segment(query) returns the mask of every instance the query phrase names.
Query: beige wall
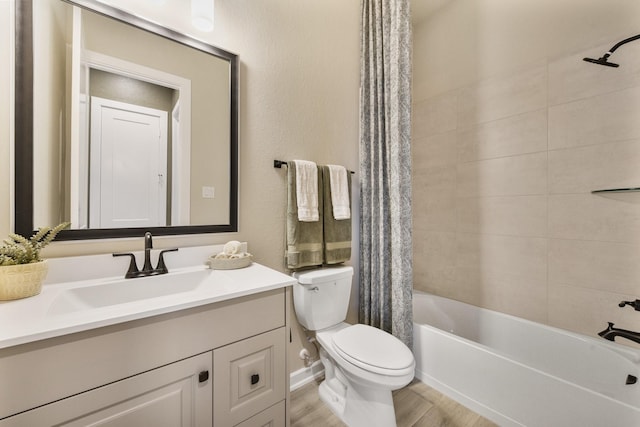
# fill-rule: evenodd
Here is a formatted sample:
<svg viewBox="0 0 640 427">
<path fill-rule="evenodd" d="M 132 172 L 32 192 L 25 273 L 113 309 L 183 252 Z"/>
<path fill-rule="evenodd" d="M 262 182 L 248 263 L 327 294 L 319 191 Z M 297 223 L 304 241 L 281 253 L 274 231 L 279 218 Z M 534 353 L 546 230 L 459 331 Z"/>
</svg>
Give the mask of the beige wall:
<svg viewBox="0 0 640 427">
<path fill-rule="evenodd" d="M 13 174 L 13 153 L 12 149 L 13 141 L 13 95 L 14 91 L 13 82 L 14 69 L 13 46 L 13 37 L 14 31 L 13 22 L 14 0 L 0 0 L 0 57 L 0 93 L 7 94 L 0 102 L 0 183 L 0 201 L 0 235 L 4 236 L 12 230 L 13 224 L 12 220 L 13 214 L 12 206 L 13 194 L 12 178 Z"/>
<path fill-rule="evenodd" d="M 34 16 L 34 44 L 37 48 L 34 53 L 34 105 L 38 106 L 38 126 L 34 127 L 34 196 L 34 200 L 38 200 L 34 210 L 34 224 L 44 225 L 60 223 L 64 208 L 65 195 L 62 190 L 64 184 L 60 178 L 52 179 L 52 177 L 61 177 L 61 169 L 65 152 L 64 145 L 65 135 L 63 130 L 65 125 L 64 115 L 66 102 L 65 95 L 66 73 L 66 33 L 67 23 L 64 2 L 45 2 L 39 1 Z"/>
<path fill-rule="evenodd" d="M 327 0 L 323 1 L 273 0 L 262 2 L 247 0 L 216 0 L 216 29 L 211 33 L 198 35 L 207 41 L 239 55 L 240 63 L 240 231 L 236 233 L 174 237 L 159 237 L 154 240 L 156 247 L 185 246 L 220 243 L 233 239 L 247 241 L 256 261 L 273 268 L 283 271 L 286 169 L 273 169 L 273 159 L 308 159 L 323 163 L 340 163 L 355 171 L 358 167 L 359 4 L 357 0 Z M 44 254 L 49 257 L 141 249 L 141 239 L 115 239 L 108 241 L 56 243 Z M 2 183 L 0 194 L 5 200 L 0 215 L 0 236 L 11 231 L 8 156 L 2 155 L 6 167 L 0 168 Z M 10 55 L 4 53 L 11 46 L 9 25 L 0 25 L 0 77 L 12 72 Z M 297 330 L 290 350 L 292 371 L 303 366 L 297 357 L 300 347 L 301 332 Z M 12 105 L 4 98 L 0 103 L 0 123 L 10 123 Z M 3 124 L 0 128 L 0 153 L 8 152 L 11 135 Z M 6 0 L 0 0 L 1 22 L 10 22 L 9 8 Z M 191 29 L 170 20 L 164 23 L 177 29 L 194 33 Z M 0 84 L 12 88 L 3 77 Z M 353 188 L 358 188 L 357 177 Z M 359 195 L 354 190 L 354 201 Z"/>
<path fill-rule="evenodd" d="M 629 193 L 615 198 L 590 194 L 593 189 L 640 186 L 640 42 L 623 46 L 611 58 L 622 65 L 618 70 L 582 62 L 583 56 L 599 57 L 618 40 L 637 34 L 640 5 L 637 1 L 585 2 L 464 0 L 452 1 L 415 29 L 413 154 L 414 168 L 414 254 L 415 288 L 593 336 L 611 321 L 621 328 L 640 330 L 640 316 L 631 309 L 618 309 L 618 301 L 640 297 L 640 227 L 640 197 Z"/>
</svg>

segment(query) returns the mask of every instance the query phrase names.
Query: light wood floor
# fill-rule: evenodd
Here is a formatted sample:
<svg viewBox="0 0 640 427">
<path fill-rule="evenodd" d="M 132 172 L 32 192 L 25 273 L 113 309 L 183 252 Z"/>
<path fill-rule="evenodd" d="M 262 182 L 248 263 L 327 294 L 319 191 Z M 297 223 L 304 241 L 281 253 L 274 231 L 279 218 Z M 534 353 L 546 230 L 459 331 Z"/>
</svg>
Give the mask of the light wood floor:
<svg viewBox="0 0 640 427">
<path fill-rule="evenodd" d="M 397 423 L 398 427 L 495 427 L 495 424 L 450 399 L 419 381 L 415 380 L 410 385 L 393 393 Z M 291 393 L 291 427 L 313 427 L 317 426 L 344 427 L 344 425 L 319 398 L 318 391 L 318 383 L 313 382 Z"/>
</svg>

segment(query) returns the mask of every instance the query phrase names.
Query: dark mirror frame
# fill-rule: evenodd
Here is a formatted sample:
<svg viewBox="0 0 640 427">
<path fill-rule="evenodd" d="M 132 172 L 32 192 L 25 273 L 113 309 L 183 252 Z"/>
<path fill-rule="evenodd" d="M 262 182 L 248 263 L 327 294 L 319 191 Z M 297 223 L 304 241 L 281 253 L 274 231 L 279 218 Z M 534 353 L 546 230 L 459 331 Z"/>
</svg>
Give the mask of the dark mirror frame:
<svg viewBox="0 0 640 427">
<path fill-rule="evenodd" d="M 127 228 L 63 230 L 56 239 L 61 240 L 77 240 L 131 237 L 143 236 L 147 230 L 156 235 L 178 235 L 208 233 L 236 232 L 238 228 L 238 69 L 239 63 L 238 56 L 226 51 L 123 11 L 92 0 L 61 0 L 133 26 L 184 45 L 229 61 L 230 65 L 230 99 L 231 103 L 230 128 L 230 182 L 229 223 L 220 225 L 201 225 Z M 16 0 L 15 7 L 15 159 L 15 233 L 29 237 L 34 232 L 33 215 L 33 33 L 33 0 Z M 56 224 L 41 224 L 52 226 Z"/>
</svg>

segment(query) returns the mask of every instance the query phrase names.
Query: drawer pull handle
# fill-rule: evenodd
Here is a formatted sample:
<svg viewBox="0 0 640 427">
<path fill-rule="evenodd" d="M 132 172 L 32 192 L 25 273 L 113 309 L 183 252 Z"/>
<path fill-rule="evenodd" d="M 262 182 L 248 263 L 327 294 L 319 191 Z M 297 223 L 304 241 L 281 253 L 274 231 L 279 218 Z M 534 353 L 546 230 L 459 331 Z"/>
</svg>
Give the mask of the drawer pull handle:
<svg viewBox="0 0 640 427">
<path fill-rule="evenodd" d="M 202 383 L 206 382 L 209 378 L 209 371 L 207 370 L 208 371 L 203 371 L 199 373 L 198 379 L 200 383 Z"/>
<path fill-rule="evenodd" d="M 260 381 L 260 377 L 259 374 L 252 374 L 251 377 L 251 385 L 255 385 L 256 384 Z"/>
</svg>

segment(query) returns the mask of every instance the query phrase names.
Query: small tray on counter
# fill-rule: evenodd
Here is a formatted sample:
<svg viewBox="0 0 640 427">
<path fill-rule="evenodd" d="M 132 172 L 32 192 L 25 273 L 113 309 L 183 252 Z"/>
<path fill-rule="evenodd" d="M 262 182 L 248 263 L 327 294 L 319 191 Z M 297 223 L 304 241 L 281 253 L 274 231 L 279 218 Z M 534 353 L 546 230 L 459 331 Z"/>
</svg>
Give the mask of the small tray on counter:
<svg viewBox="0 0 640 427">
<path fill-rule="evenodd" d="M 244 268 L 249 266 L 252 262 L 252 257 L 251 255 L 239 258 L 218 258 L 210 257 L 207 262 L 209 268 L 219 270 L 227 270 Z"/>
</svg>

